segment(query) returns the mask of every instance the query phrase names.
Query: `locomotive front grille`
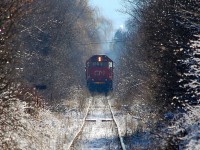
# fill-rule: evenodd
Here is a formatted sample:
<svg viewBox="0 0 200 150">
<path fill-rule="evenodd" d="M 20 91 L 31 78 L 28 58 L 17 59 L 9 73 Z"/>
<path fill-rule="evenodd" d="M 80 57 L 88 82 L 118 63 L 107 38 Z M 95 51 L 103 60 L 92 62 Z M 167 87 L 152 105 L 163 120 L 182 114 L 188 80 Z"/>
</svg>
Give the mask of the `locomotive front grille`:
<svg viewBox="0 0 200 150">
<path fill-rule="evenodd" d="M 105 82 L 93 82 L 96 84 L 105 84 Z"/>
</svg>

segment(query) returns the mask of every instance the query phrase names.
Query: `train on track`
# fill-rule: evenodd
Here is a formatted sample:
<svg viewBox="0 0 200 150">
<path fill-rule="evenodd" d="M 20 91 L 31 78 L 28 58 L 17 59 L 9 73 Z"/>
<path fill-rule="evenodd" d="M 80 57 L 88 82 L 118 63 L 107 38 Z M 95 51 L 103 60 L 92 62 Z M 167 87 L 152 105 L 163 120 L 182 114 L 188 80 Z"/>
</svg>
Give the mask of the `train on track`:
<svg viewBox="0 0 200 150">
<path fill-rule="evenodd" d="M 85 66 L 86 76 L 87 86 L 89 90 L 89 91 L 93 92 L 95 91 L 99 92 L 100 91 L 104 92 L 108 92 L 113 90 L 113 75 L 114 77 L 113 71 L 114 67 L 113 66 L 113 62 L 108 56 L 104 55 L 93 55 L 93 56 L 89 58 L 86 62 L 86 68 Z"/>
</svg>

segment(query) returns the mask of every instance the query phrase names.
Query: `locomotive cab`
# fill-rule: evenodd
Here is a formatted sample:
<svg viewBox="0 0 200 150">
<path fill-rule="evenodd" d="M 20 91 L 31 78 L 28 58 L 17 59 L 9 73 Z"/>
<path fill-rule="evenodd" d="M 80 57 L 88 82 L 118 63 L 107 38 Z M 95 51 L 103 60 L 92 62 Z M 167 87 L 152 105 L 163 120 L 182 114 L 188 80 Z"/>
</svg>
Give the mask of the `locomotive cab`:
<svg viewBox="0 0 200 150">
<path fill-rule="evenodd" d="M 86 76 L 87 86 L 90 91 L 100 91 L 98 90 L 105 91 L 111 91 L 113 88 L 113 62 L 108 56 L 104 55 L 95 55 L 90 58 L 90 59 L 86 61 Z"/>
</svg>

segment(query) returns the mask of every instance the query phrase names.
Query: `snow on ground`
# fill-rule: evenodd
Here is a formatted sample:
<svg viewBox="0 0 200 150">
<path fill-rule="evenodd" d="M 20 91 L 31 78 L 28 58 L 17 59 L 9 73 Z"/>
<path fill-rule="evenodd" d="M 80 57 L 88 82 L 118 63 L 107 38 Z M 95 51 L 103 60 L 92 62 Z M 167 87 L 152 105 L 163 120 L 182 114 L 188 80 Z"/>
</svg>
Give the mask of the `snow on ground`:
<svg viewBox="0 0 200 150">
<path fill-rule="evenodd" d="M 111 150 L 120 150 L 121 146 L 119 137 L 117 127 L 112 117 L 112 116 L 111 112 L 107 103 L 107 100 L 105 96 L 97 95 L 99 96 L 94 96 L 91 106 L 89 110 L 88 116 L 86 117 L 86 121 L 80 133 L 74 141 L 72 147 L 71 145 L 71 149 L 78 150 L 82 149 L 85 150 L 92 150 L 96 149 L 107 150 L 113 149 Z"/>
<path fill-rule="evenodd" d="M 55 149 L 57 150 L 68 149 L 68 147 L 76 135 L 76 134 L 81 127 L 82 123 L 83 123 L 85 114 L 86 108 L 81 111 L 80 110 L 77 106 L 78 100 L 77 103 L 73 101 L 74 104 L 72 109 L 71 107 L 65 114 L 53 113 L 44 110 L 40 112 L 38 117 L 37 120 L 32 120 L 32 124 L 36 126 L 37 131 L 33 133 L 36 133 L 35 137 L 42 143 L 40 144 L 36 144 L 40 146 L 39 147 L 35 149 L 46 149 L 48 146 L 49 148 L 48 149 Z M 90 98 L 85 100 L 89 102 Z M 30 127 L 31 130 L 34 127 Z M 34 149 L 34 148 L 31 147 L 30 149 Z"/>
<path fill-rule="evenodd" d="M 109 99 L 118 127 L 124 143 L 127 150 L 132 149 L 151 149 L 151 147 L 155 147 L 153 148 L 159 147 L 158 142 L 158 140 L 156 136 L 150 133 L 151 125 L 153 126 L 155 120 L 154 117 L 154 113 L 152 113 L 150 107 L 146 106 L 139 101 L 137 103 L 135 100 L 135 104 L 131 106 L 126 105 L 122 105 L 120 108 L 116 107 L 116 98 L 110 97 L 109 98 Z"/>
<path fill-rule="evenodd" d="M 154 117 L 150 116 L 154 114 L 149 113 L 148 107 L 144 105 L 139 105 L 139 103 L 135 103 L 135 105 L 131 106 L 131 111 L 128 107 L 130 106 L 123 106 L 119 109 L 120 108 L 115 107 L 115 98 L 110 98 L 110 102 L 121 133 L 123 137 L 123 141 L 124 141 L 126 145 L 126 149 L 152 149 L 153 146 L 156 149 L 162 149 L 177 148 L 181 150 L 200 150 L 200 106 L 187 106 L 187 112 L 181 113 L 180 114 L 179 110 L 177 114 L 167 113 L 164 117 L 168 116 L 168 120 L 164 120 L 161 122 L 155 122 Z M 172 125 L 168 126 L 168 124 L 169 123 Z M 170 120 L 169 118 L 170 114 Z M 149 115 L 149 120 L 148 116 Z"/>
<path fill-rule="evenodd" d="M 6 103 L 0 100 L 0 106 L 5 105 L 11 106 L 4 110 L 3 116 L 1 114 L 0 121 L 1 125 L 0 130 L 4 132 L 0 134 L 0 149 L 4 150 L 11 149 L 36 150 L 47 150 L 45 149 L 54 150 L 59 150 L 68 149 L 69 144 L 71 143 L 73 139 L 81 125 L 83 121 L 84 116 L 86 112 L 87 106 L 83 107 L 80 106 L 80 100 L 79 98 L 80 92 L 77 91 L 75 95 L 69 100 L 65 100 L 62 105 L 67 108 L 64 113 L 56 112 L 52 112 L 46 109 L 39 109 L 34 111 L 36 111 L 35 115 L 31 115 L 25 111 L 30 107 L 26 105 L 26 103 L 21 101 L 17 99 L 11 99 Z M 86 105 L 90 101 L 90 97 L 84 100 Z M 5 97 L 5 93 L 3 96 Z"/>
<path fill-rule="evenodd" d="M 67 100 L 64 100 L 62 106 L 66 108 L 64 112 L 54 112 L 44 109 L 37 110 L 37 115 L 32 116 L 24 111 L 27 109 L 26 103 L 14 99 L 10 99 L 9 104 L 11 107 L 5 110 L 5 116 L 0 118 L 0 123 L 5 125 L 0 127 L 3 132 L 3 137 L 0 142 L 1 147 L 3 150 L 9 147 L 12 149 L 35 150 L 59 150 L 68 149 L 77 135 L 82 126 L 90 103 L 94 99 L 91 97 L 84 99 L 85 104 L 80 104 L 80 92 L 75 92 L 71 98 Z M 165 141 L 168 137 L 173 135 L 175 140 L 180 141 L 179 149 L 197 150 L 200 149 L 200 106 L 190 107 L 192 106 L 187 106 L 189 112 L 182 114 L 179 113 L 175 115 L 173 124 L 167 128 L 165 127 L 159 132 L 152 134 L 151 124 L 154 124 L 155 119 L 151 109 L 146 106 L 135 101 L 135 105 L 131 106 L 124 105 L 119 108 L 116 105 L 116 98 L 109 96 L 107 98 L 111 106 L 121 136 L 123 141 L 126 145 L 126 149 L 150 149 L 155 146 L 164 148 L 169 144 Z M 86 119 L 86 125 L 82 132 L 82 134 L 79 138 L 79 142 L 73 143 L 74 149 L 110 149 L 119 149 L 119 141 L 118 132 L 115 125 L 111 119 L 111 115 L 105 103 L 102 104 L 103 96 L 97 97 L 97 98 Z M 156 135 L 163 136 L 160 138 Z M 0 133 L 0 139 L 2 134 Z M 0 104 L 2 104 L 1 100 Z"/>
<path fill-rule="evenodd" d="M 12 143 L 13 145 L 1 147 L 1 149 L 12 149 L 35 150 L 55 150 L 72 149 L 68 146 L 70 146 L 75 138 L 76 141 L 77 132 L 78 133 L 82 126 L 90 103 L 93 99 L 92 97 L 87 98 L 84 100 L 85 104 L 80 104 L 81 97 L 79 92 L 75 92 L 71 98 L 63 101 L 61 108 L 66 108 L 60 112 L 52 112 L 46 109 L 40 109 L 36 110 L 35 115 L 31 115 L 25 111 L 28 107 L 26 103 L 19 100 L 12 101 L 10 98 L 10 107 L 5 113 L 7 116 L 0 118 L 1 123 L 6 121 L 9 123 L 13 118 L 17 120 L 16 124 L 9 124 L 5 127 L 4 131 L 3 140 L 0 141 L 0 146 L 4 143 L 8 144 Z M 103 101 L 106 100 L 104 96 L 99 96 L 101 97 L 94 98 L 93 108 L 90 110 L 89 115 L 86 122 L 87 126 L 86 125 L 81 136 L 82 145 L 76 143 L 77 149 L 81 148 L 92 149 L 120 149 L 120 143 L 116 126 L 113 121 L 111 113 L 109 110 L 109 106 Z M 86 140 L 87 144 L 83 145 Z"/>
</svg>

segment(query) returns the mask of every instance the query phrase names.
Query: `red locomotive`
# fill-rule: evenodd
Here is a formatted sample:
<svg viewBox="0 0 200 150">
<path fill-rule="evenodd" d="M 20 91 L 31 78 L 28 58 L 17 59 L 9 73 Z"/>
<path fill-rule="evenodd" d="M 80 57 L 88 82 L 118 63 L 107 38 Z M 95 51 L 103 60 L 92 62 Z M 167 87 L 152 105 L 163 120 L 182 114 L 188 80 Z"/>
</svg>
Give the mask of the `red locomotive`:
<svg viewBox="0 0 200 150">
<path fill-rule="evenodd" d="M 113 62 L 108 56 L 104 55 L 95 55 L 86 61 L 86 74 L 87 86 L 90 91 L 95 91 L 102 90 L 106 92 L 111 91 L 112 91 L 113 87 Z"/>
</svg>

